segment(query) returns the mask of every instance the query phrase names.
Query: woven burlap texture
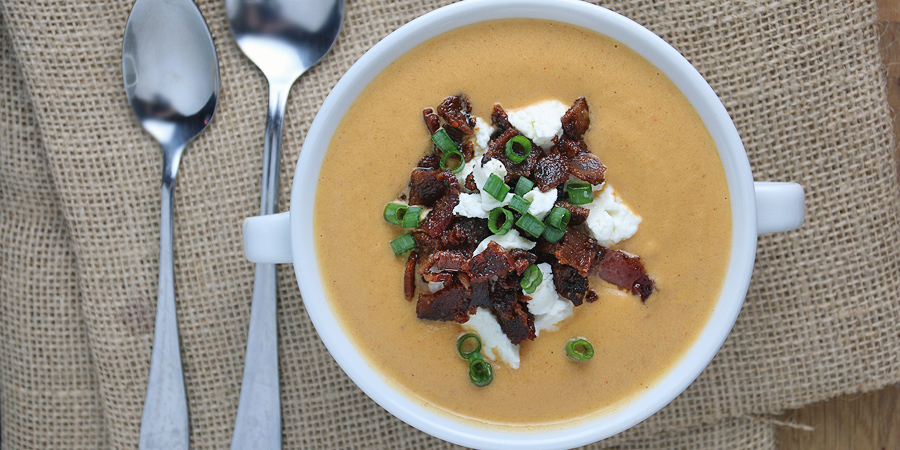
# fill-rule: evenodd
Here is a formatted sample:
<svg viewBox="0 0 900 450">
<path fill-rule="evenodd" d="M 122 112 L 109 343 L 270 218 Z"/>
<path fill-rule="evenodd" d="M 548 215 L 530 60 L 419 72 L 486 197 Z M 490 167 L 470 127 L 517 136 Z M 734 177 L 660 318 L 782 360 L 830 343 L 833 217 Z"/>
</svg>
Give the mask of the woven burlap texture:
<svg viewBox="0 0 900 450">
<path fill-rule="evenodd" d="M 874 4 L 865 1 L 625 0 L 603 4 L 660 33 L 692 62 L 720 95 L 740 131 L 758 180 L 797 181 L 807 188 L 807 223 L 798 231 L 761 237 L 753 281 L 742 314 L 716 360 L 686 392 L 654 417 L 596 447 L 645 448 L 773 448 L 773 429 L 764 415 L 845 393 L 874 389 L 900 380 L 900 242 L 900 190 L 878 51 Z M 2 31 L 0 87 L 0 238 L 0 429 L 3 448 L 136 448 L 149 362 L 157 279 L 160 154 L 157 144 L 138 126 L 123 94 L 120 45 L 132 1 L 59 2 L 48 0 L 0 0 Z M 254 268 L 242 258 L 240 228 L 242 218 L 257 214 L 266 101 L 266 81 L 238 49 L 229 33 L 223 1 L 198 1 L 220 54 L 221 102 L 210 128 L 189 146 L 180 170 L 176 197 L 175 262 L 179 319 L 194 449 L 228 447 L 238 400 Z M 452 447 L 404 425 L 366 398 L 338 368 L 317 337 L 306 314 L 289 264 L 279 267 L 279 325 L 285 448 L 447 448 Z M 296 84 L 289 102 L 285 132 L 280 208 L 287 208 L 291 176 L 304 136 L 317 109 L 342 73 L 369 47 L 400 25 L 447 2 L 358 0 L 348 2 L 345 25 L 332 52 Z"/>
</svg>

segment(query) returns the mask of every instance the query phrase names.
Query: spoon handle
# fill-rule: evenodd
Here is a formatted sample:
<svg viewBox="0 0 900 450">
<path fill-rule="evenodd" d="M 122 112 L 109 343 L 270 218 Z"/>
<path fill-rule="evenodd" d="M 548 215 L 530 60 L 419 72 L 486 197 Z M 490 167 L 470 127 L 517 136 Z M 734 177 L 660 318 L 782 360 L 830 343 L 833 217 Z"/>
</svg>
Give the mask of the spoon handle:
<svg viewBox="0 0 900 450">
<path fill-rule="evenodd" d="M 176 151 L 174 157 L 170 157 L 168 152 L 164 152 L 164 169 L 162 190 L 158 294 L 155 325 L 148 386 L 141 423 L 139 449 L 144 450 L 187 450 L 189 446 L 189 429 L 187 404 L 178 334 L 175 299 L 173 256 L 173 204 L 175 176 L 181 151 Z"/>
<path fill-rule="evenodd" d="M 281 448 L 281 420 L 276 311 L 277 301 L 275 264 L 256 264 L 246 358 L 235 428 L 231 446 L 231 450 L 258 449 L 276 450 Z M 261 202 L 261 215 L 276 213 L 284 113 L 291 84 L 283 85 L 270 83 L 269 109 L 267 115 L 264 150 Z"/>
</svg>

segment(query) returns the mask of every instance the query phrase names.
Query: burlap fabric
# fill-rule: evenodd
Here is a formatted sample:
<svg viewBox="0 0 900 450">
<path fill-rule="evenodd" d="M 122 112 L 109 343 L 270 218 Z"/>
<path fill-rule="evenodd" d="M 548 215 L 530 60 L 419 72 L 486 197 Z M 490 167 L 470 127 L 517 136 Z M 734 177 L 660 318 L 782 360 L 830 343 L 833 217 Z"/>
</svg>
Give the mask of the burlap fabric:
<svg viewBox="0 0 900 450">
<path fill-rule="evenodd" d="M 684 394 L 650 420 L 596 447 L 645 448 L 773 448 L 774 429 L 768 414 L 845 393 L 863 391 L 900 381 L 900 242 L 900 187 L 880 64 L 874 4 L 865 1 L 623 0 L 604 4 L 659 33 L 694 63 L 722 98 L 744 139 L 757 179 L 798 181 L 807 189 L 808 220 L 801 230 L 761 238 L 755 276 L 741 318 L 714 362 Z M 140 129 L 129 108 L 121 85 L 121 40 L 132 1 L 1 0 L 0 5 L 0 373 L 0 441 L 5 449 L 136 448 L 150 355 L 157 276 L 160 153 L 155 142 Z M 236 414 L 254 269 L 241 256 L 240 220 L 257 212 L 266 94 L 265 80 L 232 42 L 222 1 L 199 1 L 218 48 L 222 76 L 221 102 L 211 127 L 190 145 L 181 167 L 176 202 L 176 276 L 179 318 L 194 448 L 227 448 Z M 310 324 L 288 264 L 279 270 L 279 323 L 285 448 L 450 448 L 387 414 L 361 393 L 333 362 Z M 349 0 L 345 26 L 332 52 L 295 85 L 286 119 L 280 208 L 287 208 L 291 175 L 304 135 L 317 109 L 338 78 L 366 49 L 404 22 L 448 2 Z"/>
</svg>

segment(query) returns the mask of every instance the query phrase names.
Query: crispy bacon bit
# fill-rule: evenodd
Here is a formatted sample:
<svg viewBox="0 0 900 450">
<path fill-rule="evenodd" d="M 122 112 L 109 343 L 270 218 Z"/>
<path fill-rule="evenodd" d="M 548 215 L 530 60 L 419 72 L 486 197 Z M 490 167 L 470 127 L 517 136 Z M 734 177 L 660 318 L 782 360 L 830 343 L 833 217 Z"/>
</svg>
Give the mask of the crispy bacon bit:
<svg viewBox="0 0 900 450">
<path fill-rule="evenodd" d="M 474 174 L 470 173 L 466 178 L 465 180 L 464 187 L 470 191 L 476 191 L 477 187 L 476 183 L 474 179 Z"/>
<path fill-rule="evenodd" d="M 491 116 L 492 125 L 502 131 L 512 127 L 511 123 L 509 121 L 508 116 L 500 104 L 494 104 Z"/>
<path fill-rule="evenodd" d="M 513 128 L 508 128 L 495 138 L 489 142 L 488 148 L 486 152 L 487 156 L 500 160 L 507 169 L 507 175 L 503 181 L 508 182 L 513 178 L 523 176 L 530 177 L 535 166 L 542 157 L 543 153 L 539 147 L 532 143 L 532 150 L 524 161 L 516 163 L 512 162 L 506 155 L 506 146 L 509 140 L 516 136 L 521 135 Z"/>
<path fill-rule="evenodd" d="M 580 306 L 589 287 L 587 278 L 579 274 L 577 270 L 570 266 L 561 264 L 551 264 L 554 284 L 557 292 L 560 296 L 569 300 L 576 306 Z"/>
<path fill-rule="evenodd" d="M 554 255 L 559 263 L 570 266 L 574 269 L 582 276 L 587 277 L 592 261 L 596 254 L 598 245 L 596 241 L 585 234 L 573 228 L 569 227 L 561 241 L 555 244 L 546 243 L 546 241 L 542 241 L 542 251 L 550 250 Z"/>
<path fill-rule="evenodd" d="M 464 269 L 473 283 L 486 280 L 494 276 L 503 277 L 514 268 L 514 261 L 508 252 L 501 246 L 494 241 L 490 241 L 486 249 L 477 255 L 471 258 L 464 267 Z"/>
<path fill-rule="evenodd" d="M 417 167 L 420 168 L 434 170 L 438 170 L 439 166 L 440 156 L 432 153 L 425 156 L 417 163 Z"/>
<path fill-rule="evenodd" d="M 521 276 L 527 268 L 528 266 L 537 262 L 537 256 L 530 252 L 520 249 L 512 249 L 508 251 L 513 260 L 513 267 L 517 275 Z"/>
<path fill-rule="evenodd" d="M 461 164 L 470 161 L 474 156 L 474 141 L 465 141 L 460 147 L 460 151 L 463 156 L 464 160 Z"/>
<path fill-rule="evenodd" d="M 582 153 L 588 153 L 589 151 L 585 142 L 583 141 L 576 141 L 568 139 L 564 136 L 558 138 L 554 138 L 554 147 L 561 153 L 567 157 L 570 158 Z"/>
<path fill-rule="evenodd" d="M 561 121 L 564 132 L 569 138 L 576 141 L 581 139 L 584 133 L 588 130 L 590 123 L 589 109 L 586 101 L 584 97 L 579 97 L 574 103 L 572 107 L 562 116 Z"/>
<path fill-rule="evenodd" d="M 440 127 L 440 121 L 439 116 L 435 113 L 433 108 L 428 107 L 423 110 L 423 117 L 426 127 L 431 135 L 437 132 Z"/>
<path fill-rule="evenodd" d="M 444 321 L 452 321 L 460 323 L 465 323 L 468 319 L 468 312 L 469 302 L 467 289 L 459 283 L 447 282 L 444 288 L 432 294 L 420 293 L 416 306 L 416 313 L 418 318 L 427 320 Z"/>
<path fill-rule="evenodd" d="M 446 248 L 456 250 L 471 255 L 474 250 L 480 242 L 492 234 L 488 227 L 487 220 L 483 219 L 463 217 L 455 217 L 453 221 L 442 236 L 442 248 Z"/>
<path fill-rule="evenodd" d="M 504 289 L 496 286 L 490 296 L 492 311 L 496 317 L 501 328 L 513 344 L 518 344 L 527 339 L 535 339 L 534 319 L 532 314 L 530 314 L 522 301 L 521 295 L 517 289 Z"/>
<path fill-rule="evenodd" d="M 592 290 L 588 290 L 588 291 L 585 296 L 584 300 L 589 303 L 593 303 L 597 301 L 599 299 L 596 293 Z"/>
<path fill-rule="evenodd" d="M 561 207 L 567 209 L 571 213 L 571 217 L 569 223 L 570 226 L 575 226 L 579 225 L 583 223 L 587 220 L 590 210 L 581 206 L 573 205 L 567 201 L 564 200 L 556 201 L 554 206 Z"/>
<path fill-rule="evenodd" d="M 551 153 L 538 161 L 534 168 L 533 173 L 534 180 L 537 186 L 542 192 L 546 192 L 568 180 L 568 173 L 564 157 L 558 153 Z"/>
<path fill-rule="evenodd" d="M 410 188 L 409 205 L 423 205 L 427 207 L 433 207 L 438 200 L 445 195 L 451 183 L 457 183 L 455 176 L 451 172 L 429 169 L 413 169 L 410 179 Z"/>
<path fill-rule="evenodd" d="M 421 226 L 430 236 L 437 237 L 443 233 L 454 219 L 453 210 L 459 203 L 459 185 L 454 175 L 448 171 L 443 172 L 449 181 L 445 194 L 434 204 L 434 208 L 429 212 Z"/>
<path fill-rule="evenodd" d="M 429 272 L 421 275 L 423 279 L 428 282 L 438 282 L 445 283 L 453 281 L 453 274 L 449 273 L 442 272 L 434 273 Z"/>
<path fill-rule="evenodd" d="M 567 160 L 566 165 L 569 173 L 586 182 L 596 185 L 604 182 L 606 167 L 596 157 L 589 153 L 581 153 Z"/>
<path fill-rule="evenodd" d="M 415 293 L 416 281 L 415 279 L 416 265 L 418 258 L 418 251 L 412 251 L 409 256 L 405 267 L 404 278 L 404 294 L 407 301 L 412 301 Z"/>
<path fill-rule="evenodd" d="M 441 250 L 430 254 L 419 267 L 418 272 L 422 274 L 429 272 L 457 272 L 461 271 L 464 264 L 468 259 L 466 256 L 458 252 Z"/>
<path fill-rule="evenodd" d="M 595 259 L 591 271 L 602 279 L 630 292 L 635 295 L 640 295 L 642 301 L 646 300 L 652 292 L 654 287 L 654 282 L 647 274 L 644 266 L 639 257 L 620 250 L 604 249 Z"/>
<path fill-rule="evenodd" d="M 465 136 L 473 134 L 474 119 L 469 116 L 472 108 L 465 94 L 457 95 L 448 97 L 437 107 L 437 114 L 446 122 L 445 129 L 450 128 L 454 129 Z M 448 130 L 452 137 L 454 135 Z"/>
</svg>

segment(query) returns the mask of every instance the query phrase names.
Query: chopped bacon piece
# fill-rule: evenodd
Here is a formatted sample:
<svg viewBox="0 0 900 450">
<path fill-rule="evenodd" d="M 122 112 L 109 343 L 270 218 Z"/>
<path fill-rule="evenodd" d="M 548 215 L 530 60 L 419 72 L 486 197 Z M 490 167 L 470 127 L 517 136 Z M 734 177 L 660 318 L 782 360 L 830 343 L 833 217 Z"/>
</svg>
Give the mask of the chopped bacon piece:
<svg viewBox="0 0 900 450">
<path fill-rule="evenodd" d="M 582 153 L 588 153 L 589 151 L 585 142 L 583 141 L 576 141 L 568 139 L 564 136 L 558 138 L 554 138 L 554 145 L 555 149 L 567 157 L 570 158 Z"/>
<path fill-rule="evenodd" d="M 412 301 L 415 293 L 416 281 L 415 279 L 416 265 L 418 258 L 418 251 L 412 251 L 409 256 L 405 267 L 404 278 L 404 293 L 407 301 Z"/>
<path fill-rule="evenodd" d="M 522 249 L 515 249 L 508 250 L 513 260 L 513 266 L 517 275 L 521 276 L 530 265 L 536 263 L 538 257 L 532 253 Z"/>
<path fill-rule="evenodd" d="M 481 307 L 490 310 L 491 308 L 490 294 L 491 288 L 491 282 L 487 280 L 479 282 L 472 282 L 470 285 L 470 295 L 469 314 L 475 313 L 476 308 Z M 466 274 L 460 273 L 461 277 Z"/>
<path fill-rule="evenodd" d="M 577 270 L 570 266 L 556 263 L 558 264 L 551 264 L 554 284 L 557 292 L 560 296 L 569 300 L 576 306 L 580 306 L 584 299 L 585 295 L 589 288 L 588 281 L 586 277 L 580 275 Z"/>
<path fill-rule="evenodd" d="M 596 185 L 604 182 L 606 167 L 593 155 L 589 153 L 582 153 L 567 159 L 566 166 L 569 173 L 586 182 Z"/>
<path fill-rule="evenodd" d="M 584 300 L 589 303 L 591 303 L 596 302 L 599 298 L 597 294 L 592 290 L 588 290 L 585 296 Z"/>
<path fill-rule="evenodd" d="M 462 217 L 455 217 L 452 223 L 441 237 L 442 243 L 442 248 L 451 249 L 461 251 L 470 255 L 480 242 L 492 234 L 489 229 L 486 219 Z"/>
<path fill-rule="evenodd" d="M 477 255 L 471 258 L 464 267 L 464 269 L 473 283 L 486 280 L 494 276 L 503 277 L 513 269 L 514 262 L 509 253 L 501 246 L 494 241 L 490 241 L 486 249 Z"/>
<path fill-rule="evenodd" d="M 438 170 L 439 166 L 440 156 L 432 153 L 425 156 L 417 163 L 417 167 L 424 169 Z"/>
<path fill-rule="evenodd" d="M 647 274 L 644 266 L 639 257 L 620 250 L 608 249 L 602 249 L 597 255 L 590 271 L 602 279 L 630 292 L 635 295 L 639 295 L 642 301 L 646 300 L 654 290 L 654 282 Z"/>
<path fill-rule="evenodd" d="M 459 163 L 463 164 L 469 161 L 474 157 L 474 141 L 465 141 L 460 147 L 460 151 L 463 156 L 464 160 Z"/>
<path fill-rule="evenodd" d="M 470 191 L 477 191 L 477 187 L 476 183 L 474 179 L 474 174 L 470 173 L 466 178 L 465 180 L 464 187 Z"/>
<path fill-rule="evenodd" d="M 565 208 L 571 213 L 571 217 L 569 223 L 570 226 L 575 226 L 579 225 L 583 223 L 587 220 L 590 210 L 581 206 L 573 205 L 567 201 L 564 200 L 556 201 L 554 206 L 559 207 Z"/>
<path fill-rule="evenodd" d="M 429 169 L 420 169 L 418 168 L 413 170 L 410 178 L 410 184 L 409 205 L 423 205 L 427 207 L 432 207 L 439 199 L 445 195 L 451 183 L 458 184 L 455 177 L 452 172 Z"/>
<path fill-rule="evenodd" d="M 460 192 L 458 182 L 451 172 L 445 171 L 446 176 L 449 181 L 445 194 L 434 204 L 434 208 L 429 212 L 421 226 L 431 237 L 438 237 L 443 233 L 454 219 L 453 209 L 458 205 Z"/>
<path fill-rule="evenodd" d="M 563 156 L 558 153 L 551 153 L 538 161 L 533 170 L 533 175 L 536 185 L 542 192 L 546 192 L 568 180 L 568 172 L 566 162 Z"/>
<path fill-rule="evenodd" d="M 538 161 L 543 157 L 543 153 L 539 146 L 532 143 L 532 149 L 528 156 L 523 161 L 516 163 L 512 162 L 506 155 L 506 146 L 509 140 L 520 135 L 514 128 L 508 128 L 498 136 L 489 142 L 488 148 L 486 152 L 487 156 L 497 159 L 503 163 L 507 170 L 507 175 L 503 181 L 509 182 L 512 178 L 522 176 L 529 177 Z"/>
<path fill-rule="evenodd" d="M 440 121 L 439 116 L 435 113 L 433 108 L 428 107 L 423 110 L 423 117 L 426 127 L 431 135 L 437 132 L 440 127 Z"/>
<path fill-rule="evenodd" d="M 433 272 L 427 272 L 421 275 L 423 279 L 428 282 L 440 282 L 445 283 L 453 281 L 453 274 L 445 272 L 431 273 Z"/>
<path fill-rule="evenodd" d="M 507 129 L 512 127 L 507 114 L 500 104 L 494 104 L 491 116 L 492 125 L 496 127 L 501 131 L 505 131 Z"/>
<path fill-rule="evenodd" d="M 591 267 L 592 261 L 596 257 L 598 245 L 596 241 L 585 234 L 569 226 L 566 232 L 561 240 L 557 243 L 550 243 L 545 240 L 540 240 L 535 248 L 538 251 L 547 254 L 552 254 L 559 263 L 570 266 L 583 276 L 587 276 Z"/>
<path fill-rule="evenodd" d="M 584 97 L 580 97 L 574 101 L 573 105 L 561 118 L 562 127 L 565 134 L 572 140 L 580 140 L 589 127 L 590 123 L 589 109 L 586 101 Z"/>
<path fill-rule="evenodd" d="M 532 314 L 528 312 L 522 301 L 521 295 L 517 289 L 504 289 L 496 285 L 495 288 L 490 294 L 491 308 L 501 328 L 513 344 L 518 344 L 527 339 L 535 339 L 534 319 Z"/>
<path fill-rule="evenodd" d="M 461 95 L 449 96 L 437 107 L 437 114 L 446 122 L 445 129 L 448 129 L 448 133 L 453 137 L 453 135 L 448 128 L 456 129 L 461 135 L 465 136 L 473 134 L 474 119 L 469 116 L 472 108 L 466 95 L 460 94 Z"/>
<path fill-rule="evenodd" d="M 447 282 L 444 288 L 432 294 L 419 294 L 418 300 L 416 306 L 416 313 L 418 318 L 422 319 L 440 321 L 452 321 L 460 323 L 465 323 L 468 319 L 468 308 L 469 304 L 468 295 L 468 290 L 459 283 Z"/>
<path fill-rule="evenodd" d="M 469 258 L 459 252 L 442 250 L 431 253 L 419 267 L 418 272 L 422 274 L 429 272 L 457 272 L 461 271 L 464 264 Z"/>
</svg>

